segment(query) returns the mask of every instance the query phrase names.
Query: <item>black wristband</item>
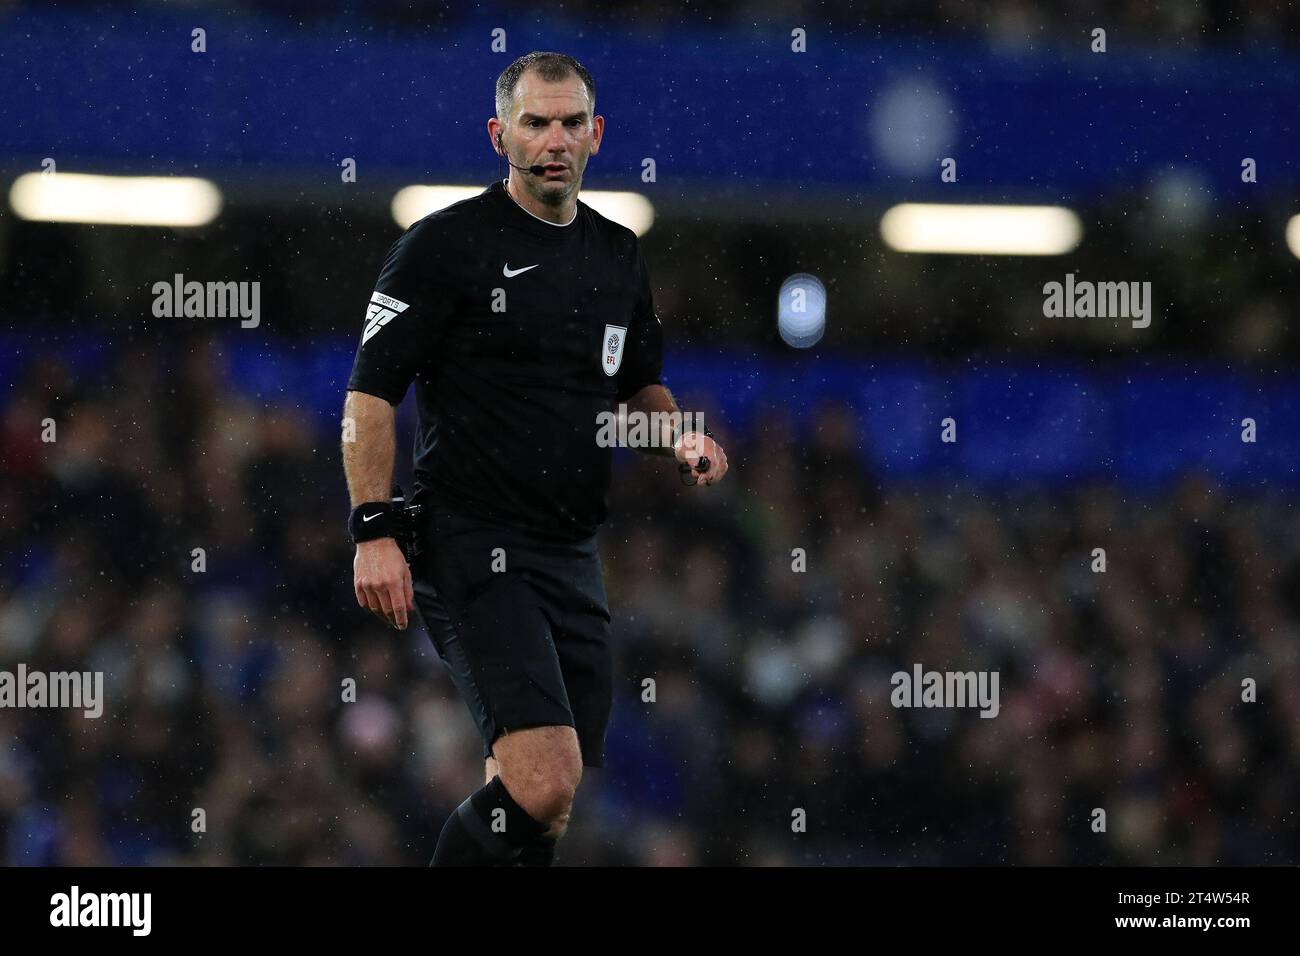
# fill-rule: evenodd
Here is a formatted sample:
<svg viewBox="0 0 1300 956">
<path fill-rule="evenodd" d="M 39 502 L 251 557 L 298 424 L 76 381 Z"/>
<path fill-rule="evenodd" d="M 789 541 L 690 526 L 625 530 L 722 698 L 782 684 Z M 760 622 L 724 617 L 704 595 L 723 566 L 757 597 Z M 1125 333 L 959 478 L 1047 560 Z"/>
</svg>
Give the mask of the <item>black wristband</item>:
<svg viewBox="0 0 1300 956">
<path fill-rule="evenodd" d="M 396 536 L 395 513 L 391 502 L 377 501 L 362 504 L 352 510 L 348 523 L 349 532 L 353 543 Z"/>
</svg>

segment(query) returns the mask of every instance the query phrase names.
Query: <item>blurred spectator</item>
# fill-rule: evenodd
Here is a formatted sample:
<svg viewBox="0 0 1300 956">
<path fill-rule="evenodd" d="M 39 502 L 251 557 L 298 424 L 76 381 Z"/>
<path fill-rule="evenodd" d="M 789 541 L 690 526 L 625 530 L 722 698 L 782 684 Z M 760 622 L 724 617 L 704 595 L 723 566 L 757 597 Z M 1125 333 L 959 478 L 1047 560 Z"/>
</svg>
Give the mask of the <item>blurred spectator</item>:
<svg viewBox="0 0 1300 956">
<path fill-rule="evenodd" d="M 1284 500 L 1228 498 L 1204 475 L 1189 473 L 1170 497 L 1142 501 L 1101 483 L 1052 497 L 1022 488 L 999 495 L 884 487 L 864 468 L 862 425 L 847 408 L 827 404 L 801 435 L 780 413 L 762 417 L 763 433 L 725 436 L 741 466 L 709 499 L 681 487 L 669 462 L 621 456 L 602 550 L 620 650 L 607 768 L 587 771 L 561 863 L 667 865 L 1295 863 L 1299 860 L 1300 666 L 1294 509 Z M 0 709 L 0 851 L 6 864 L 427 864 L 442 819 L 483 774 L 476 733 L 422 630 L 394 634 L 355 606 L 335 438 L 291 407 L 257 407 L 229 385 L 214 343 L 198 341 L 180 359 L 175 383 L 163 354 L 122 349 L 99 376 L 72 381 L 57 355 L 42 356 L 10 391 L 0 419 L 0 668 L 103 670 L 107 703 L 98 721 L 72 711 Z M 968 711 L 895 709 L 889 676 L 918 662 L 934 670 L 998 670 L 1002 712 L 990 721 Z M 1111 560 L 1105 575 L 1090 571 L 1091 550 L 1105 543 Z M 33 440 L 47 415 L 60 423 L 57 443 Z M 792 571 L 793 548 L 805 549 L 807 571 Z M 1107 811 L 1106 833 L 1090 828 L 1096 808 Z M 1257 702 L 1242 702 L 1244 679 L 1257 683 Z M 791 831 L 801 809 L 807 832 Z"/>
</svg>

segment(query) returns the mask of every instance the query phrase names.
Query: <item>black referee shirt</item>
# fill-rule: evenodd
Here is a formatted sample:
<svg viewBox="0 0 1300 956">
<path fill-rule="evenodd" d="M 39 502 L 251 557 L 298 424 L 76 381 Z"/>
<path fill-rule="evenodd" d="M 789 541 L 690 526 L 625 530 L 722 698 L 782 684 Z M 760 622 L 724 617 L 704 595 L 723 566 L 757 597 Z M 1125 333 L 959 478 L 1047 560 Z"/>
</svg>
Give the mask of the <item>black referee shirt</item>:
<svg viewBox="0 0 1300 956">
<path fill-rule="evenodd" d="M 598 416 L 661 378 L 663 336 L 654 308 L 647 270 L 634 232 L 598 214 L 579 199 L 574 221 L 562 226 L 543 221 L 520 207 L 498 181 L 478 195 L 438 211 L 412 225 L 389 251 L 371 299 L 348 387 L 398 404 L 415 381 L 418 419 L 414 451 L 414 500 L 509 524 L 541 534 L 570 539 L 592 535 L 605 517 L 613 450 L 597 446 Z"/>
</svg>

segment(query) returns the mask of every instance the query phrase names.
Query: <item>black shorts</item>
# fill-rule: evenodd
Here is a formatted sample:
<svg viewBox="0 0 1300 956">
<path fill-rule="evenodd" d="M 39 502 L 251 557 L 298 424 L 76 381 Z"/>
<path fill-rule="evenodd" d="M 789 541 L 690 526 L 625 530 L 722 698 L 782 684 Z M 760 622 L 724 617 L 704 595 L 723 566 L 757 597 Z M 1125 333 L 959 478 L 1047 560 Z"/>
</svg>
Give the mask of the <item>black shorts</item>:
<svg viewBox="0 0 1300 956">
<path fill-rule="evenodd" d="M 574 543 L 556 542 L 511 528 L 454 513 L 429 504 L 423 552 L 412 568 L 416 607 L 427 631 L 480 730 L 486 759 L 500 733 L 547 725 L 574 726 L 585 766 L 603 766 L 605 736 L 612 699 L 612 663 L 609 642 L 610 618 L 595 535 Z"/>
</svg>

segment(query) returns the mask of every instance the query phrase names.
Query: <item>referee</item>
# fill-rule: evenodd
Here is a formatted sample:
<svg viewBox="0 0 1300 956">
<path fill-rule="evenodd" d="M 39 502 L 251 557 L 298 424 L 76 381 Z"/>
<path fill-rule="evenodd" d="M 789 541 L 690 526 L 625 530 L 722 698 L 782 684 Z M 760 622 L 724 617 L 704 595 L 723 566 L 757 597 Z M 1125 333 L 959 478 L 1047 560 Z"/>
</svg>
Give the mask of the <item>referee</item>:
<svg viewBox="0 0 1300 956">
<path fill-rule="evenodd" d="M 662 333 L 635 233 L 597 213 L 577 198 L 588 158 L 599 151 L 605 120 L 595 114 L 595 87 L 588 70 L 567 54 L 534 51 L 511 64 L 497 79 L 495 116 L 486 123 L 491 145 L 511 166 L 509 178 L 417 222 L 393 245 L 380 272 L 350 376 L 344 412 L 356 437 L 341 447 L 353 511 L 348 525 L 356 546 L 354 585 L 358 602 L 401 630 L 416 609 L 476 722 L 484 744 L 486 783 L 449 816 L 439 837 L 431 865 L 551 865 L 585 765 L 600 767 L 612 695 L 610 619 L 595 533 L 605 518 L 612 450 L 597 441 L 598 421 L 621 403 L 638 416 L 678 411 L 661 379 Z M 395 454 L 395 410 L 414 381 L 417 403 L 412 503 L 421 505 L 421 552 L 409 567 L 397 540 L 390 494 Z M 706 487 L 727 472 L 726 452 L 704 433 L 671 434 L 667 424 L 647 452 L 674 456 Z"/>
</svg>

